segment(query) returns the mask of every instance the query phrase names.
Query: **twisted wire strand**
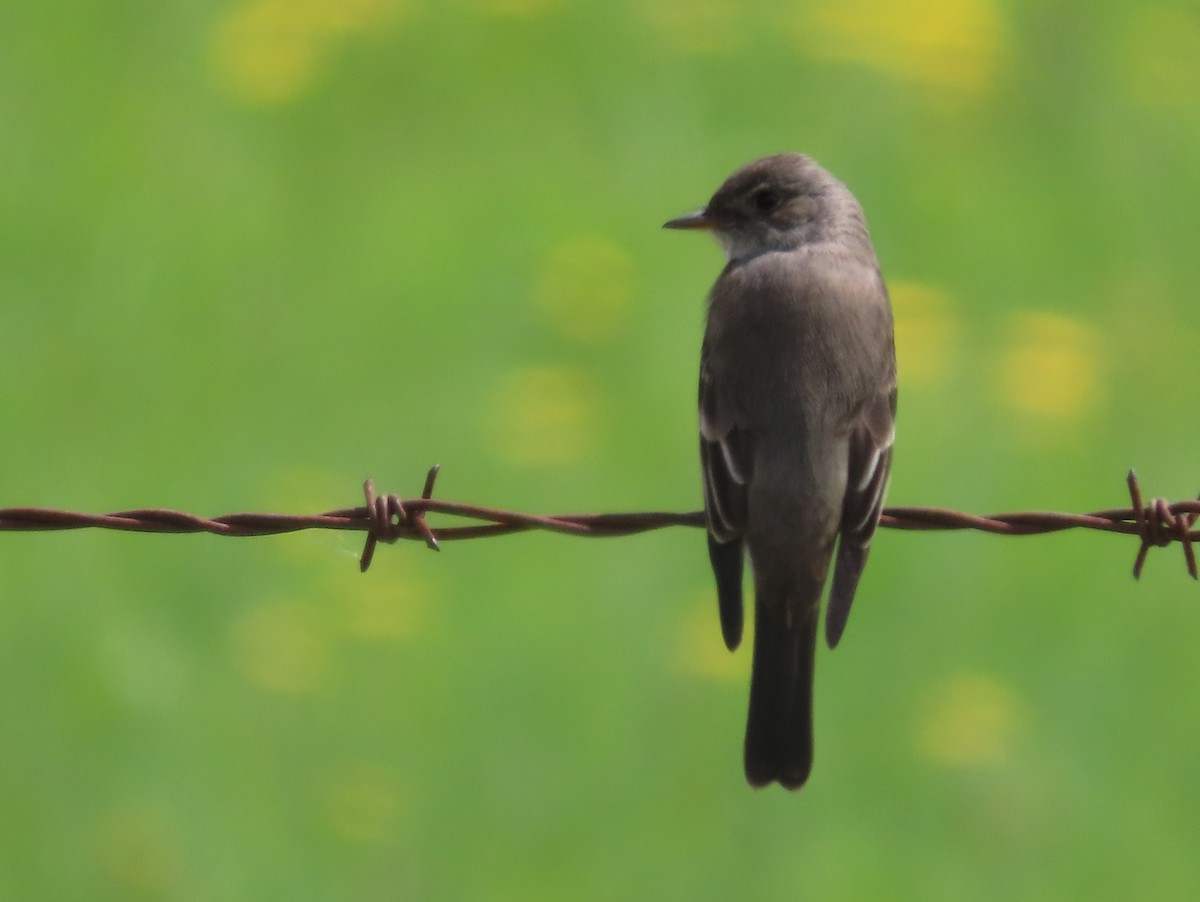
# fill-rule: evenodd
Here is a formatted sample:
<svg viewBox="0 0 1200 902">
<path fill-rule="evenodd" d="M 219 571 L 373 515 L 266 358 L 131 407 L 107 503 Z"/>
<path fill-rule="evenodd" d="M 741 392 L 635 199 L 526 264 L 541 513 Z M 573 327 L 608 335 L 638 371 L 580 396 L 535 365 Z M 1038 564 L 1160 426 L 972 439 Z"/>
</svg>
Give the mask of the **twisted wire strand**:
<svg viewBox="0 0 1200 902">
<path fill-rule="evenodd" d="M 147 533 L 202 533 L 239 537 L 277 535 L 312 529 L 364 531 L 368 534 L 359 566 L 364 573 L 371 564 L 378 543 L 413 539 L 436 551 L 444 541 L 484 538 L 534 530 L 541 530 L 586 537 L 620 537 L 674 526 L 705 527 L 704 511 L 538 515 L 445 501 L 431 497 L 440 467 L 435 466 L 428 471 L 421 497 L 404 501 L 394 494 L 378 495 L 371 480 L 364 482 L 365 505 L 312 515 L 237 513 L 209 518 L 175 510 L 148 508 L 96 514 L 32 507 L 0 508 L 0 531 L 56 531 L 92 528 Z M 1200 540 L 1200 531 L 1192 530 L 1200 516 L 1200 500 L 1171 502 L 1158 498 L 1145 502 L 1134 471 L 1126 476 L 1131 506 L 1079 514 L 1029 511 L 982 516 L 934 507 L 887 507 L 879 520 L 882 528 L 922 531 L 972 530 L 1001 535 L 1038 535 L 1078 528 L 1133 535 L 1141 539 L 1132 574 L 1139 578 L 1150 547 L 1163 547 L 1178 541 L 1182 546 L 1187 570 L 1194 580 L 1199 576 L 1193 543 Z M 431 527 L 426 521 L 426 514 L 443 514 L 478 521 L 469 525 Z"/>
</svg>

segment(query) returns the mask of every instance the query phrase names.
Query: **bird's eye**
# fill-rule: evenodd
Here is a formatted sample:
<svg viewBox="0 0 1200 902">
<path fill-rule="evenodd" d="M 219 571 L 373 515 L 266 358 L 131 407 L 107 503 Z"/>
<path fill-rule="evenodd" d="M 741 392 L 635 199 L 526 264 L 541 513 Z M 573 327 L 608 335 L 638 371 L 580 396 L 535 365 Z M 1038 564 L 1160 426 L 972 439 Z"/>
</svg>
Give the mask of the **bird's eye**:
<svg viewBox="0 0 1200 902">
<path fill-rule="evenodd" d="M 778 193 L 769 188 L 761 188 L 752 194 L 752 200 L 757 210 L 763 213 L 770 213 L 778 207 L 782 198 Z"/>
</svg>

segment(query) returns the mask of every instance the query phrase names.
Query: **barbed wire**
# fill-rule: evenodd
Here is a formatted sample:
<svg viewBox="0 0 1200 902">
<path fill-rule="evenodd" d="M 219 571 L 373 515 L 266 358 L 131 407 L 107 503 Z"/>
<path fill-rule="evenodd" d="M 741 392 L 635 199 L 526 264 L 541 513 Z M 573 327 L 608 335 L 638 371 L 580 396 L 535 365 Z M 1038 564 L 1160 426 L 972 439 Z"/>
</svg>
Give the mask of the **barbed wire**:
<svg viewBox="0 0 1200 902">
<path fill-rule="evenodd" d="M 432 495 L 439 467 L 430 468 L 420 498 L 404 500 L 393 494 L 378 495 L 369 479 L 364 484 L 365 505 L 313 515 L 238 513 L 209 518 L 174 510 L 149 508 L 96 514 L 32 507 L 0 508 L 0 531 L 58 531 L 90 528 L 153 533 L 201 533 L 242 537 L 276 535 L 312 529 L 365 531 L 367 535 L 359 567 L 364 572 L 370 567 L 378 542 L 393 543 L 401 539 L 423 541 L 431 550 L 439 550 L 442 541 L 481 538 L 538 530 L 588 537 L 620 537 L 674 526 L 705 527 L 705 512 L 646 512 L 603 514 L 570 514 L 543 516 L 433 499 Z M 883 510 L 880 527 L 920 531 L 972 530 L 1001 535 L 1038 535 L 1078 528 L 1138 536 L 1140 543 L 1133 569 L 1134 578 L 1140 577 L 1149 548 L 1181 543 L 1189 575 L 1199 578 L 1193 542 L 1200 540 L 1200 532 L 1192 530 L 1200 516 L 1200 500 L 1169 502 L 1158 497 L 1145 503 L 1135 473 L 1131 469 L 1126 480 L 1132 506 L 1080 514 L 1032 511 L 981 516 L 935 507 L 888 507 Z M 472 525 L 431 527 L 426 521 L 426 514 L 450 515 L 480 521 Z"/>
</svg>

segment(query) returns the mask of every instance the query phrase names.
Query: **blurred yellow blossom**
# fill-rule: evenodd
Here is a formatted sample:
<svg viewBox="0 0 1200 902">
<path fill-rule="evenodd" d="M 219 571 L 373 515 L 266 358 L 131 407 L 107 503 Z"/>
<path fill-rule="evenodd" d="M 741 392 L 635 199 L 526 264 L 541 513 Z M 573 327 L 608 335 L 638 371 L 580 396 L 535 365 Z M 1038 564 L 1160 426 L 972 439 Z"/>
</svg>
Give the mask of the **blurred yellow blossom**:
<svg viewBox="0 0 1200 902">
<path fill-rule="evenodd" d="M 336 41 L 347 34 L 375 29 L 400 12 L 405 0 L 251 0 L 228 8 L 216 24 L 211 43 L 212 64 L 222 84 L 232 96 L 244 102 L 266 104 L 290 101 L 304 93 L 310 86 Z"/>
<path fill-rule="evenodd" d="M 633 264 L 628 254 L 610 241 L 597 237 L 585 237 L 562 243 L 553 248 L 542 263 L 537 278 L 535 297 L 537 305 L 559 332 L 571 338 L 586 341 L 599 341 L 611 337 L 623 323 L 632 299 L 635 281 Z"/>
<path fill-rule="evenodd" d="M 894 76 L 945 89 L 974 93 L 991 85 L 1007 54 L 1007 27 L 997 7 L 989 0 L 821 0 L 803 10 L 794 22 L 797 39 L 806 52 L 818 58 L 868 65 Z"/>
<path fill-rule="evenodd" d="M 1002 354 L 994 385 L 998 401 L 1024 414 L 1059 423 L 1083 417 L 1099 404 L 1104 391 L 1100 339 L 1092 327 L 1063 315 L 1041 312 L 1024 312 L 1013 315 L 1008 332 L 1008 347 Z"/>
<path fill-rule="evenodd" d="M 381 642 L 409 639 L 421 631 L 430 613 L 429 599 L 431 588 L 428 581 L 413 573 L 411 561 L 406 567 L 403 580 L 345 580 L 344 569 L 330 579 L 327 597 L 339 599 L 343 614 L 343 627 L 348 634 L 356 638 Z"/>
<path fill-rule="evenodd" d="M 597 440 L 597 400 L 592 385 L 581 372 L 570 368 L 533 367 L 514 370 L 503 378 L 494 393 L 488 413 L 489 429 L 496 450 L 502 457 L 521 464 L 563 464 L 572 462 L 586 455 Z"/>
<path fill-rule="evenodd" d="M 323 684 L 328 670 L 330 654 L 327 638 L 312 611 L 302 604 L 288 601 L 274 601 L 244 611 L 232 626 L 231 644 L 234 660 L 247 680 L 259 688 L 276 692 L 300 694 L 312 692 Z"/>
<path fill-rule="evenodd" d="M 919 752 L 934 762 L 952 767 L 969 768 L 1003 765 L 1010 759 L 1014 742 L 1021 731 L 1026 718 L 1021 700 L 1006 686 L 991 676 L 977 673 L 964 673 L 949 680 L 930 692 L 918 723 L 916 740 Z"/>
<path fill-rule="evenodd" d="M 900 384 L 931 383 L 945 380 L 952 375 L 953 360 L 961 341 L 959 323 L 953 312 L 950 296 L 937 286 L 902 280 L 890 280 L 888 285 L 895 316 L 895 332 Z"/>
<path fill-rule="evenodd" d="M 678 668 L 688 674 L 707 678 L 745 680 L 748 676 L 751 657 L 747 648 L 743 654 L 732 653 L 725 647 L 722 637 L 715 590 L 710 589 L 698 593 L 680 629 L 676 658 Z M 745 639 L 743 645 L 748 645 Z"/>
</svg>

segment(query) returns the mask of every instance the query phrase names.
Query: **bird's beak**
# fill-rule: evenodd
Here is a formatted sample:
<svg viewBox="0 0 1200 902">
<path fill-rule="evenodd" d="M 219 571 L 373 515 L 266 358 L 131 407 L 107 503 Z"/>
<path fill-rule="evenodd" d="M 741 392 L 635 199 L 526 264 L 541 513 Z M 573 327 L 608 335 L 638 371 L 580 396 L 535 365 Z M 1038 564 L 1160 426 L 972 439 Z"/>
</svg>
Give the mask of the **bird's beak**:
<svg viewBox="0 0 1200 902">
<path fill-rule="evenodd" d="M 717 224 L 715 219 L 709 213 L 706 208 L 664 223 L 663 228 L 676 229 L 711 230 L 715 229 Z"/>
</svg>

